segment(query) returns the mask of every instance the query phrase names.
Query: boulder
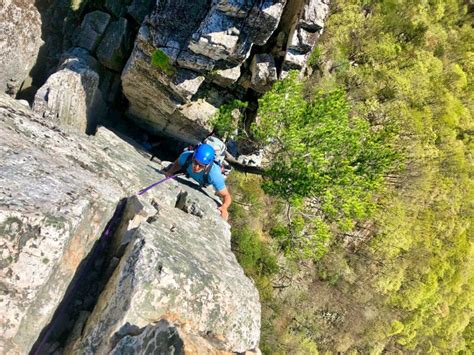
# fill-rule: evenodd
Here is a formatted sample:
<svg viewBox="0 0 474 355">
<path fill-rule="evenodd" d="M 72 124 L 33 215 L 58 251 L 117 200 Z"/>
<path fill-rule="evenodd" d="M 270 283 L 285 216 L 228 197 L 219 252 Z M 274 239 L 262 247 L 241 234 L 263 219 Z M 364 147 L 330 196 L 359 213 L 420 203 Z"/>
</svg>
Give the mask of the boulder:
<svg viewBox="0 0 474 355">
<path fill-rule="evenodd" d="M 99 98 L 97 96 L 98 92 L 99 76 L 97 72 L 98 65 L 94 58 L 88 55 L 86 50 L 77 48 L 65 54 L 62 63 L 59 67 L 57 72 L 50 76 L 46 82 L 36 93 L 33 105 L 33 110 L 42 116 L 62 125 L 68 127 L 84 132 L 95 122 L 97 117 L 102 111 L 98 102 Z"/>
<path fill-rule="evenodd" d="M 245 22 L 245 30 L 248 35 L 251 42 L 258 45 L 264 45 L 277 28 L 287 0 L 266 0 L 262 1 L 256 1 Z"/>
<path fill-rule="evenodd" d="M 19 90 L 23 82 L 27 77 L 37 60 L 40 48 L 43 44 L 41 22 L 41 16 L 36 7 L 34 1 L 7 0 L 2 2 L 0 9 L 0 21 L 1 25 L 0 38 L 0 92 L 14 96 Z"/>
<path fill-rule="evenodd" d="M 103 38 L 100 43 L 97 50 L 97 57 L 99 60 L 105 67 L 115 71 L 120 72 L 125 64 L 129 51 L 130 33 L 128 27 L 128 21 L 124 18 L 119 18 L 117 21 L 111 22 L 106 31 Z"/>
<path fill-rule="evenodd" d="M 110 21 L 111 17 L 109 14 L 101 11 L 93 11 L 93 12 L 86 14 L 83 20 L 78 34 L 74 42 L 76 46 L 89 50 L 89 51 L 94 54 L 101 40 Z"/>
<path fill-rule="evenodd" d="M 302 13 L 296 24 L 295 28 L 290 33 L 288 43 L 288 49 L 285 55 L 282 67 L 281 78 L 285 77 L 289 70 L 300 70 L 304 69 L 311 53 L 324 27 L 324 20 L 328 14 L 329 10 L 329 0 L 305 0 Z"/>
<path fill-rule="evenodd" d="M 253 57 L 251 65 L 251 71 L 252 75 L 251 80 L 251 87 L 255 90 L 262 93 L 270 89 L 272 85 L 277 79 L 277 72 L 274 59 L 272 55 L 268 54 L 258 54 Z"/>
<path fill-rule="evenodd" d="M 241 75 L 241 67 L 240 65 L 235 67 L 227 69 L 217 70 L 215 72 L 212 79 L 214 83 L 215 83 L 220 86 L 227 87 L 231 85 L 237 81 Z"/>
<path fill-rule="evenodd" d="M 305 0 L 303 14 L 301 18 L 301 23 L 302 27 L 312 32 L 321 31 L 324 27 L 324 21 L 329 11 L 329 0 Z"/>
</svg>

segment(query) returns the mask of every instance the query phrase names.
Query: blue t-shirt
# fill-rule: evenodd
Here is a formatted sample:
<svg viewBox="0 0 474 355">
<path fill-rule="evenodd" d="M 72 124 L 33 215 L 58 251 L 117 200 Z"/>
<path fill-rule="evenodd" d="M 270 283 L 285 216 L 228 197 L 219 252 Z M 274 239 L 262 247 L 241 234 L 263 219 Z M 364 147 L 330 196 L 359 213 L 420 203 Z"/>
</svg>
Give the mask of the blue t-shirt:
<svg viewBox="0 0 474 355">
<path fill-rule="evenodd" d="M 226 187 L 224 177 L 221 172 L 221 168 L 217 164 L 213 163 L 208 175 L 208 180 L 209 184 L 213 185 L 216 191 L 220 191 Z M 190 164 L 186 171 L 188 175 L 202 185 L 204 178 L 206 168 L 198 173 L 194 173 L 192 169 L 192 164 Z M 193 154 L 193 151 L 186 151 L 181 154 L 178 159 L 179 166 L 185 166 L 187 158 Z"/>
</svg>

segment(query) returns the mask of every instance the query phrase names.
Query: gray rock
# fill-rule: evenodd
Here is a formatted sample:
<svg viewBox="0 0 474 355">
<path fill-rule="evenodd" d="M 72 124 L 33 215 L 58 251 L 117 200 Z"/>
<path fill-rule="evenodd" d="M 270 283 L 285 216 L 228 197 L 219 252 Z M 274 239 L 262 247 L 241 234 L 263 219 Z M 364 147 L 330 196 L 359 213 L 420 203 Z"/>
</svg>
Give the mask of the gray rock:
<svg viewBox="0 0 474 355">
<path fill-rule="evenodd" d="M 74 42 L 76 46 L 84 48 L 94 53 L 96 50 L 99 44 L 110 21 L 111 17 L 110 15 L 104 12 L 100 11 L 93 11 L 93 12 L 86 14 L 82 22 L 80 30 Z"/>
<path fill-rule="evenodd" d="M 253 4 L 253 1 L 247 0 L 241 1 L 243 0 L 219 0 L 217 3 L 217 9 L 222 12 L 229 16 L 242 18 L 247 16 Z"/>
<path fill-rule="evenodd" d="M 256 1 L 245 23 L 245 31 L 248 33 L 250 41 L 258 45 L 264 45 L 276 29 L 278 25 L 286 3 L 286 0 L 266 0 L 262 1 Z"/>
<path fill-rule="evenodd" d="M 189 51 L 182 51 L 177 59 L 177 64 L 182 67 L 194 70 L 203 71 L 209 71 L 213 69 L 215 64 L 215 61 L 206 56 L 200 55 L 195 54 Z"/>
<path fill-rule="evenodd" d="M 280 78 L 285 78 L 289 70 L 302 70 L 306 67 L 306 63 L 323 29 L 325 19 L 329 11 L 329 0 L 305 0 L 303 11 L 294 31 L 290 34 L 288 49 L 283 62 Z"/>
<path fill-rule="evenodd" d="M 105 101 L 108 103 L 114 103 L 120 95 L 121 91 L 121 82 L 120 75 L 112 71 L 105 70 L 101 76 L 101 82 L 99 88 Z"/>
<path fill-rule="evenodd" d="M 201 334 L 218 349 L 235 352 L 242 352 L 256 347 L 259 340 L 260 316 L 260 307 L 257 293 L 252 284 L 244 275 L 230 250 L 230 228 L 224 232 L 221 226 L 200 222 L 204 220 L 185 213 L 175 208 L 164 207 L 160 214 L 160 220 L 150 225 L 145 223 L 141 224 L 108 285 L 100 297 L 84 331 L 82 339 L 75 346 L 75 353 L 105 353 L 111 350 L 113 334 L 124 325 L 134 325 L 141 328 L 161 319 L 170 319 L 179 324 L 186 324 L 187 332 L 196 335 Z"/>
<path fill-rule="evenodd" d="M 189 70 L 183 69 L 179 69 L 173 77 L 169 82 L 169 86 L 175 94 L 179 95 L 183 100 L 190 100 L 193 95 L 197 92 L 201 84 L 204 82 L 205 78 L 195 72 Z"/>
<path fill-rule="evenodd" d="M 206 18 L 202 23 L 200 27 L 193 35 L 188 48 L 195 53 L 204 55 L 215 60 L 220 60 L 227 59 L 239 52 L 238 46 L 239 44 L 240 28 L 239 23 L 236 24 L 234 19 L 215 9 L 214 11 L 211 10 Z"/>
<path fill-rule="evenodd" d="M 239 78 L 241 74 L 241 65 L 228 69 L 216 70 L 212 78 L 213 82 L 214 82 L 220 86 L 227 87 L 231 85 L 236 82 Z"/>
<path fill-rule="evenodd" d="M 23 100 L 17 100 L 19 103 L 28 108 L 30 108 L 30 106 L 28 102 L 29 101 Z"/>
<path fill-rule="evenodd" d="M 306 52 L 302 52 L 295 50 L 291 49 L 287 51 L 283 65 L 282 70 L 287 72 L 290 70 L 301 70 L 305 65 L 310 54 L 310 53 Z"/>
<path fill-rule="evenodd" d="M 118 20 L 111 23 L 108 27 L 101 42 L 100 43 L 97 50 L 97 56 L 99 60 L 104 66 L 117 72 L 121 72 L 126 61 L 126 57 L 129 51 L 129 44 L 130 36 L 128 28 L 128 21 L 124 18 L 119 18 Z"/>
<path fill-rule="evenodd" d="M 113 14 L 116 18 L 119 18 L 123 16 L 127 13 L 127 7 L 130 3 L 132 1 L 128 0 L 106 0 L 105 2 L 105 6 L 109 13 Z"/>
<path fill-rule="evenodd" d="M 252 75 L 251 80 L 251 87 L 257 91 L 262 92 L 262 93 L 270 89 L 272 85 L 277 79 L 277 72 L 274 60 L 272 55 L 268 54 L 258 54 L 253 57 L 251 65 L 251 71 Z"/>
<path fill-rule="evenodd" d="M 238 162 L 244 165 L 261 167 L 263 163 L 264 159 L 264 153 L 263 151 L 259 151 L 255 153 L 250 155 L 239 155 L 238 160 Z"/>
<path fill-rule="evenodd" d="M 1 313 L 0 326 L 3 331 L 0 341 L 1 353 L 28 353 L 43 328 L 49 321 L 62 298 L 82 258 L 86 256 L 113 212 L 120 196 L 124 194 L 123 188 L 112 179 L 99 176 L 101 150 L 93 148 L 85 138 L 77 139 L 67 135 L 51 123 L 41 120 L 30 111 L 0 94 L 0 139 L 3 143 L 0 155 L 2 166 L 0 173 L 0 240 L 3 252 L 0 278 L 7 291 L 0 300 Z"/>
<path fill-rule="evenodd" d="M 66 55 L 57 72 L 50 76 L 46 82 L 36 93 L 33 105 L 33 110 L 44 117 L 65 127 L 69 127 L 80 131 L 85 132 L 90 124 L 95 121 L 95 116 L 100 114 L 101 111 L 97 104 L 98 100 L 97 95 L 99 80 L 99 76 L 93 68 L 98 67 L 94 59 L 88 55 L 86 50 L 76 49 Z"/>
<path fill-rule="evenodd" d="M 318 39 L 320 35 L 320 31 L 314 32 L 310 32 L 306 30 L 302 27 L 298 26 L 294 32 L 289 42 L 288 48 L 291 50 L 298 51 L 306 53 L 311 52 Z"/>
<path fill-rule="evenodd" d="M 140 330 L 140 334 L 127 334 L 117 342 L 110 354 L 115 355 L 120 355 L 129 352 L 136 354 L 148 353 L 153 354 L 215 354 L 216 350 L 211 344 L 204 339 L 190 334 L 186 334 L 182 328 L 163 319 L 159 321 L 156 325 L 150 325 Z"/>
<path fill-rule="evenodd" d="M 41 17 L 33 1 L 8 0 L 10 1 L 2 1 L 0 8 L 0 21 L 1 25 L 0 38 L 0 92 L 14 96 L 19 90 L 22 83 L 28 76 L 28 74 L 35 64 L 37 60 L 40 48 L 43 45 L 41 25 Z"/>
<path fill-rule="evenodd" d="M 200 207 L 198 202 L 189 198 L 187 192 L 181 192 L 178 196 L 177 200 L 176 205 L 175 207 L 180 209 L 187 213 L 194 215 L 198 217 L 202 218 L 204 214 L 203 210 Z"/>
<path fill-rule="evenodd" d="M 148 15 L 151 11 L 154 1 L 150 0 L 132 0 L 131 4 L 127 7 L 127 11 L 130 16 L 140 25 L 143 21 L 146 15 Z"/>
<path fill-rule="evenodd" d="M 139 154 L 134 147 L 103 127 L 92 137 L 66 132 L 5 95 L 0 94 L 0 139 L 3 143 L 0 152 L 0 242 L 2 253 L 0 276 L 2 287 L 0 327 L 3 331 L 0 341 L 0 351 L 5 354 L 28 353 L 42 330 L 50 321 L 79 265 L 102 233 L 120 200 L 162 178 L 157 165 Z M 122 233 L 129 234 L 136 228 L 124 255 L 89 319 L 80 339 L 68 345 L 68 349 L 102 348 L 125 341 L 126 336 L 145 334 L 146 328 L 152 330 L 160 319 L 173 316 L 173 323 L 189 324 L 185 332 L 203 344 L 212 339 L 213 348 L 243 351 L 254 347 L 259 340 L 260 310 L 257 291 L 251 281 L 245 277 L 230 249 L 230 227 L 219 215 L 213 197 L 198 191 L 189 180 L 189 186 L 171 180 L 150 190 L 139 199 L 160 202 L 160 213 L 152 225 L 132 219 Z M 183 189 L 205 211 L 202 218 L 187 214 L 174 207 L 178 195 Z M 144 204 L 143 215 L 137 214 L 143 221 L 157 209 Z M 127 323 L 129 329 L 117 340 L 113 335 Z M 136 210 L 138 200 L 129 207 Z"/>
<path fill-rule="evenodd" d="M 325 17 L 326 0 L 305 0 L 286 5 L 287 0 L 194 0 L 159 1 L 150 15 L 146 17 L 140 28 L 133 51 L 122 73 L 123 91 L 130 104 L 128 116 L 140 125 L 188 141 L 200 141 L 209 131 L 210 116 L 204 118 L 204 113 L 214 113 L 212 106 L 217 107 L 233 98 L 244 99 L 244 94 L 249 87 L 262 93 L 269 89 L 276 78 L 274 59 L 250 58 L 253 45 L 269 47 L 267 53 L 271 53 L 279 62 L 285 60 L 283 75 L 290 69 L 303 69 L 309 54 L 319 33 L 314 24 Z M 195 109 L 203 104 L 209 109 L 203 112 Z M 288 42 L 292 52 L 286 55 Z M 161 55 L 161 62 L 156 60 L 156 53 Z M 268 43 L 273 34 L 276 39 Z M 285 19 L 279 27 L 281 18 Z M 295 32 L 295 37 L 289 38 Z"/>
<path fill-rule="evenodd" d="M 306 29 L 312 32 L 318 31 L 324 28 L 324 21 L 326 17 L 329 12 L 329 0 L 305 0 L 303 15 L 301 19 L 301 25 Z"/>
</svg>

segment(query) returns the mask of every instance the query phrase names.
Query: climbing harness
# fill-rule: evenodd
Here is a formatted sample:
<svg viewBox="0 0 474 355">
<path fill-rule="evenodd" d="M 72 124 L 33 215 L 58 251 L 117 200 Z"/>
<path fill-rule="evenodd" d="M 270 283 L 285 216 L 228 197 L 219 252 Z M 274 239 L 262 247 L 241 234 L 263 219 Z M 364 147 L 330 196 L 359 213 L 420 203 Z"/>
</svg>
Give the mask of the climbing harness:
<svg viewBox="0 0 474 355">
<path fill-rule="evenodd" d="M 142 195 L 149 190 L 154 187 L 170 179 L 172 179 L 178 176 L 183 174 L 184 173 L 179 173 L 168 177 L 166 177 L 156 182 L 141 190 L 136 194 L 138 195 Z"/>
</svg>

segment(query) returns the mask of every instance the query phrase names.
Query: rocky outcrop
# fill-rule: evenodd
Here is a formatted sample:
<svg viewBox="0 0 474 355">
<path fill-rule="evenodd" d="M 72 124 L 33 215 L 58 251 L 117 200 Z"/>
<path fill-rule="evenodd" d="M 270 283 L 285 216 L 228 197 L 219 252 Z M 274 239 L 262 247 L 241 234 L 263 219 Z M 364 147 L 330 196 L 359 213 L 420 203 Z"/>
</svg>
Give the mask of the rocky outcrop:
<svg viewBox="0 0 474 355">
<path fill-rule="evenodd" d="M 83 132 L 86 132 L 88 126 L 93 126 L 95 121 L 101 114 L 104 109 L 100 107 L 101 103 L 101 99 L 98 89 L 99 83 L 98 64 L 94 58 L 90 56 L 86 50 L 79 48 L 75 48 L 66 54 L 57 72 L 50 76 L 45 84 L 36 93 L 33 105 L 33 110 L 42 116 L 54 122 L 59 123 L 64 127 L 71 127 Z"/>
<path fill-rule="evenodd" d="M 317 40 L 322 32 L 324 25 L 324 21 L 329 11 L 329 0 L 311 1 L 306 0 L 303 9 L 289 35 L 287 50 L 282 67 L 282 77 L 284 77 L 289 70 L 300 70 L 304 68 Z"/>
<path fill-rule="evenodd" d="M 146 327 L 151 321 L 164 318 L 182 325 L 183 329 L 192 334 L 205 334 L 205 339 L 219 349 L 236 352 L 242 352 L 257 346 L 260 323 L 253 315 L 259 308 L 258 298 L 254 291 L 248 294 L 237 291 L 242 287 L 247 290 L 253 289 L 250 281 L 240 277 L 236 278 L 235 259 L 231 253 L 222 253 L 229 245 L 230 234 L 228 228 L 224 233 L 213 224 L 203 223 L 201 218 L 163 206 L 159 211 L 159 217 L 150 224 L 142 224 L 134 233 L 134 239 L 100 299 L 83 332 L 83 336 L 76 347 L 77 353 L 108 353 L 116 348 L 116 334 L 121 334 L 121 328 L 132 324 L 140 328 Z"/>
<path fill-rule="evenodd" d="M 14 96 L 19 90 L 23 82 L 36 62 L 40 48 L 43 44 L 41 26 L 41 16 L 33 1 L 6 0 L 1 2 L 0 11 L 0 21 L 1 25 L 0 38 L 0 92 Z"/>
<path fill-rule="evenodd" d="M 223 350 L 239 352 L 256 347 L 259 339 L 260 311 L 256 289 L 243 273 L 230 249 L 230 232 L 228 224 L 219 216 L 213 194 L 198 191 L 195 184 L 187 180 L 166 182 L 150 190 L 142 197 L 134 196 L 139 189 L 163 177 L 159 172 L 160 167 L 138 153 L 136 148 L 102 127 L 94 137 L 65 132 L 53 123 L 42 119 L 19 103 L 1 94 L 0 99 L 0 156 L 0 242 L 2 253 L 0 277 L 2 293 L 0 304 L 2 311 L 0 353 L 29 353 L 36 341 L 36 349 L 40 354 L 49 339 L 38 337 L 49 323 L 55 323 L 53 316 L 84 259 L 91 251 L 99 238 L 112 238 L 112 249 L 117 250 L 116 257 L 123 255 L 92 312 L 80 339 L 82 325 L 75 327 L 76 338 L 67 342 L 68 349 L 105 349 L 118 354 L 124 349 L 150 349 L 158 346 L 158 340 L 170 334 L 178 334 L 185 348 L 192 349 L 193 344 L 206 344 L 216 352 Z M 204 212 L 201 217 L 175 208 L 177 198 L 184 190 Z M 126 212 L 117 214 L 120 201 L 126 201 Z M 81 312 L 82 322 L 86 321 L 89 312 Z M 45 337 L 55 332 L 45 331 Z"/>
<path fill-rule="evenodd" d="M 269 0 L 258 1 L 236 0 L 202 0 L 192 2 L 182 0 L 159 2 L 151 15 L 143 22 L 136 40 L 134 49 L 122 73 L 123 91 L 130 103 L 129 113 L 140 125 L 189 141 L 200 140 L 209 133 L 211 117 L 221 103 L 234 98 L 242 99 L 248 89 L 262 93 L 269 89 L 274 81 L 291 69 L 302 69 L 322 28 L 322 22 L 328 11 L 326 0 L 307 0 L 303 1 Z M 186 14 L 186 19 L 181 22 L 182 14 Z M 195 114 L 202 111 L 205 106 L 204 114 Z"/>
</svg>

